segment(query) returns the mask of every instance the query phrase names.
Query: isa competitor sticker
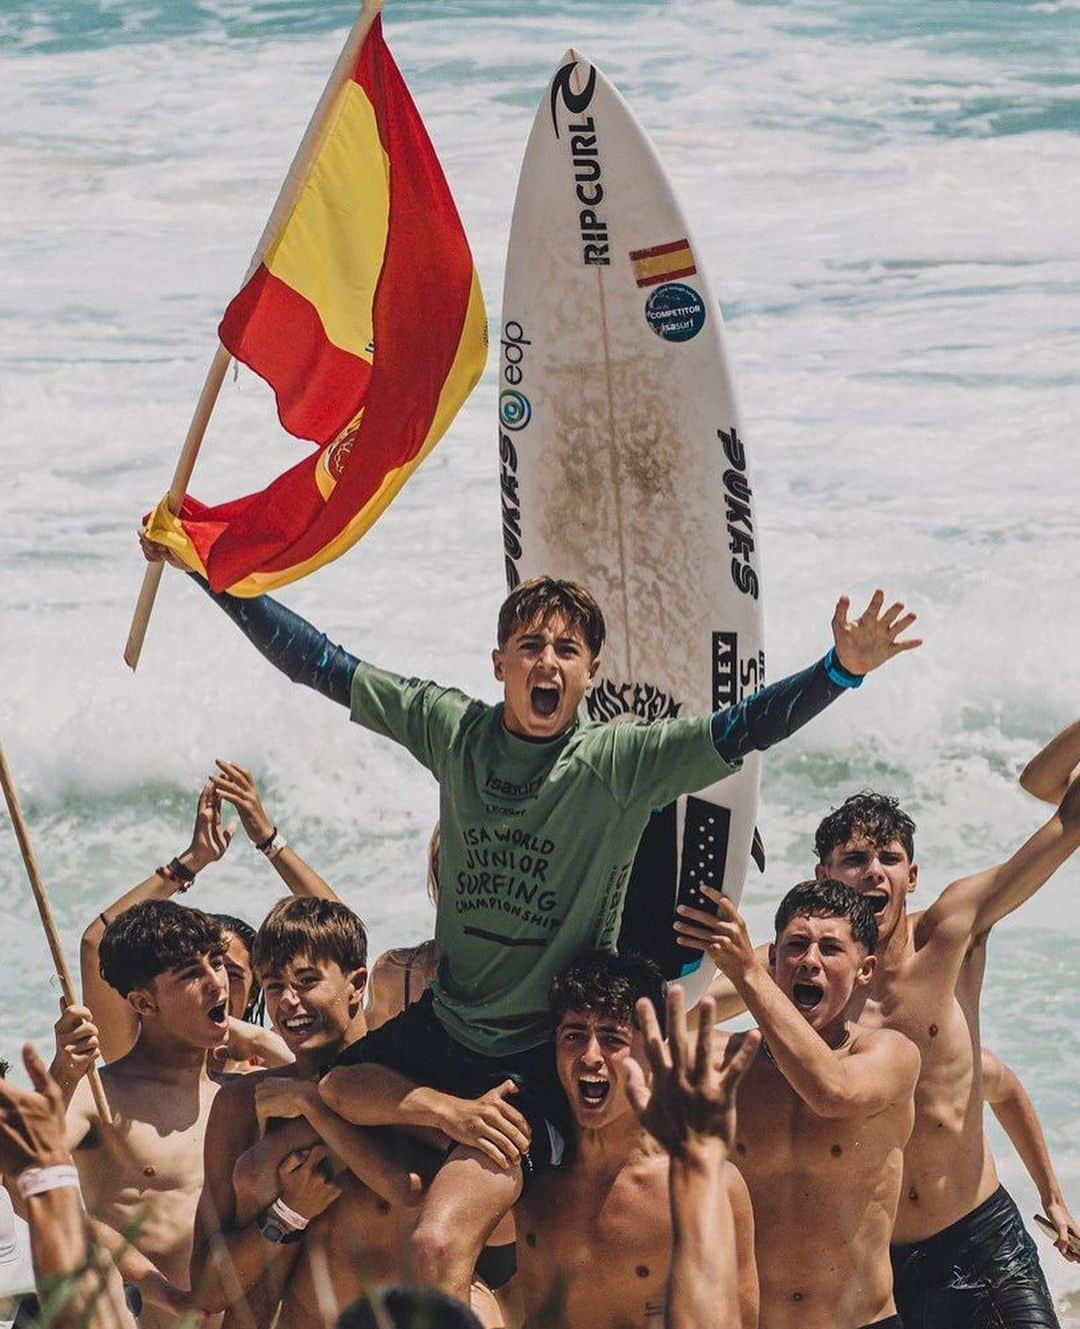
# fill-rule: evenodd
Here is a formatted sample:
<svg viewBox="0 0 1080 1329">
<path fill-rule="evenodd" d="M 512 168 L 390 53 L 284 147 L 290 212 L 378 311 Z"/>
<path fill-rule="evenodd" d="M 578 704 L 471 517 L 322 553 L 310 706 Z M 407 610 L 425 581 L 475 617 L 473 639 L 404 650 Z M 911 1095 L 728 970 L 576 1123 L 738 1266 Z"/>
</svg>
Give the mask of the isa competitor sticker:
<svg viewBox="0 0 1080 1329">
<path fill-rule="evenodd" d="M 705 304 L 701 296 L 692 288 L 679 282 L 672 282 L 657 287 L 648 296 L 644 309 L 646 320 L 653 332 L 667 341 L 684 342 L 696 336 L 704 325 L 706 318 Z"/>
</svg>

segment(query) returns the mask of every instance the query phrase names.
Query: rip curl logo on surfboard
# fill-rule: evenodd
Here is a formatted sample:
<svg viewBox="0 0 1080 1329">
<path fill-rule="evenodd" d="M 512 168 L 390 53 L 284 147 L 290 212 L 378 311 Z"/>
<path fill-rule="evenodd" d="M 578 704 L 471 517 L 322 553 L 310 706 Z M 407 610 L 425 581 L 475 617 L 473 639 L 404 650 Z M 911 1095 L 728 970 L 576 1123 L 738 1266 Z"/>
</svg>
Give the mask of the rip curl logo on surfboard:
<svg viewBox="0 0 1080 1329">
<path fill-rule="evenodd" d="M 531 405 L 527 397 L 522 393 L 513 389 L 505 389 L 500 393 L 499 404 L 499 418 L 504 427 L 513 431 L 518 431 L 527 426 L 531 418 Z"/>
<path fill-rule="evenodd" d="M 645 303 L 645 318 L 650 328 L 664 340 L 672 342 L 684 342 L 690 340 L 700 332 L 706 321 L 705 302 L 696 290 L 682 282 L 669 282 L 652 289 Z"/>
</svg>

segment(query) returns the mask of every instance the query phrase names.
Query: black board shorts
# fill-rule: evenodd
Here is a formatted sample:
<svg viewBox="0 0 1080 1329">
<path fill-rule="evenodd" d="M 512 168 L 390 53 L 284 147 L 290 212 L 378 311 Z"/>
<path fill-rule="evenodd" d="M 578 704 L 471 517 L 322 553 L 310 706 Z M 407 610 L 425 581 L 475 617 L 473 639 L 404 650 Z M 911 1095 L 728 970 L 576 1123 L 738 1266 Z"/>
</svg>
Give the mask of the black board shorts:
<svg viewBox="0 0 1080 1329">
<path fill-rule="evenodd" d="M 1001 1185 L 995 1193 L 960 1220 L 921 1242 L 891 1246 L 895 1301 L 905 1329 L 1060 1329 L 1034 1243 L 1012 1198 Z"/>
<path fill-rule="evenodd" d="M 525 1181 L 563 1163 L 569 1137 L 569 1107 L 555 1072 L 553 1044 L 549 1041 L 536 1048 L 499 1058 L 485 1057 L 457 1042 L 440 1023 L 434 1011 L 432 994 L 429 988 L 415 1004 L 344 1050 L 334 1065 L 343 1066 L 370 1063 L 388 1066 L 417 1083 L 462 1098 L 476 1099 L 511 1078 L 519 1090 L 507 1100 L 527 1119 L 531 1135 L 531 1147 L 521 1162 Z"/>
</svg>

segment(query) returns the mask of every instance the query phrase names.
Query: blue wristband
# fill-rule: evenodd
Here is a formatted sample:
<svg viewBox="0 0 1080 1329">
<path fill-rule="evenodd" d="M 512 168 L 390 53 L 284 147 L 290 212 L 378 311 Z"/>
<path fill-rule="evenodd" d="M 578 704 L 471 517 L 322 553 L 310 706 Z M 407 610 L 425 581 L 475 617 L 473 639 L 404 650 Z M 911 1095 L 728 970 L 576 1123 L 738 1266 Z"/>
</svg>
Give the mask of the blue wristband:
<svg viewBox="0 0 1080 1329">
<path fill-rule="evenodd" d="M 858 688 L 863 682 L 865 676 L 854 674 L 844 668 L 839 662 L 836 656 L 835 648 L 830 648 L 823 660 L 825 670 L 830 680 L 838 687 L 844 689 L 851 689 Z"/>
</svg>

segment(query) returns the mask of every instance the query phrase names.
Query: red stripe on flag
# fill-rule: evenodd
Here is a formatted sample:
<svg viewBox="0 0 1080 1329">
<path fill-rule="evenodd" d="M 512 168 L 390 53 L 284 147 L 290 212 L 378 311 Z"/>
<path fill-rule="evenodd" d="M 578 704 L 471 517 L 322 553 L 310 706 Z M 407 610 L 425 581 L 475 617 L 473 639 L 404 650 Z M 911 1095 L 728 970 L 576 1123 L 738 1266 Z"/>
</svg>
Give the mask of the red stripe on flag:
<svg viewBox="0 0 1080 1329">
<path fill-rule="evenodd" d="M 234 357 L 250 367 L 275 389 L 282 427 L 299 438 L 325 443 L 360 409 L 370 376 L 370 365 L 363 359 L 330 343 L 317 310 L 310 301 L 261 266 L 228 306 L 219 328 L 220 339 Z"/>
<path fill-rule="evenodd" d="M 414 458 L 423 444 L 460 340 L 472 284 L 473 262 L 454 202 L 432 145 L 405 84 L 382 38 L 381 19 L 377 19 L 360 53 L 355 76 L 373 105 L 381 141 L 390 163 L 390 202 L 384 262 L 374 297 L 373 318 L 376 353 L 363 416 L 342 475 L 330 497 L 301 538 L 259 569 L 270 573 L 293 566 L 318 554 L 373 497 L 387 473 Z"/>
<path fill-rule="evenodd" d="M 629 252 L 629 258 L 634 261 L 657 256 L 683 249 L 690 248 L 688 240 L 684 238 L 680 240 L 653 247 Z"/>
</svg>

